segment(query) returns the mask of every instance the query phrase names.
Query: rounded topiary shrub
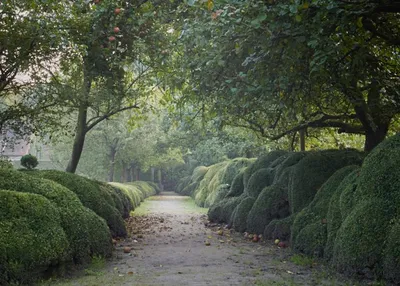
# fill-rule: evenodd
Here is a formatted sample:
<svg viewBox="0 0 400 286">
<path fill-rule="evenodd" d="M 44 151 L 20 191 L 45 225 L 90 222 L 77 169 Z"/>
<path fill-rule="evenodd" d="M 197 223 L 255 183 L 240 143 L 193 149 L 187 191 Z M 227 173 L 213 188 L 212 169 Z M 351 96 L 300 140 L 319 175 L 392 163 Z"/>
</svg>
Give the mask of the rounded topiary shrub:
<svg viewBox="0 0 400 286">
<path fill-rule="evenodd" d="M 324 183 L 315 196 L 311 203 L 297 214 L 292 227 L 292 245 L 294 249 L 302 252 L 308 255 L 317 255 L 322 257 L 326 242 L 327 226 L 327 214 L 330 201 L 332 197 L 337 191 L 342 182 L 350 173 L 359 168 L 358 166 L 352 165 L 338 170 Z M 312 234 L 310 232 L 314 229 L 316 233 Z"/>
<path fill-rule="evenodd" d="M 235 176 L 231 184 L 230 189 L 226 197 L 234 197 L 239 196 L 243 193 L 244 189 L 243 177 L 244 175 L 245 169 L 243 169 Z"/>
<path fill-rule="evenodd" d="M 253 173 L 253 174 L 248 181 L 247 187 L 246 185 L 245 188 L 245 194 L 251 197 L 256 198 L 257 198 L 260 193 L 263 189 L 271 184 L 273 180 L 273 172 L 269 169 L 263 168 Z"/>
<path fill-rule="evenodd" d="M 13 165 L 11 161 L 6 157 L 2 156 L 0 156 L 0 169 L 13 169 Z"/>
<path fill-rule="evenodd" d="M 114 206 L 110 195 L 105 195 L 95 183 L 83 177 L 73 174 L 65 172 L 53 170 L 44 170 L 44 171 L 28 173 L 30 174 L 54 181 L 64 186 L 76 194 L 79 198 L 83 205 L 93 210 L 98 215 L 104 219 L 109 227 L 113 236 L 119 237 L 123 237 L 127 234 L 124 222 L 118 210 Z"/>
<path fill-rule="evenodd" d="M 273 220 L 265 227 L 264 234 L 264 238 L 269 239 L 279 239 L 283 241 L 287 241 L 290 239 L 291 229 L 294 219 L 295 215 L 291 215 L 283 219 L 277 219 Z"/>
<path fill-rule="evenodd" d="M 69 245 L 66 234 L 61 226 L 61 221 L 59 212 L 55 206 L 47 199 L 39 195 L 12 191 L 0 190 L 0 263 L 2 270 L 0 273 L 0 285 L 7 285 L 11 282 L 29 284 L 51 265 L 63 262 L 69 249 Z"/>
<path fill-rule="evenodd" d="M 334 245 L 332 262 L 335 267 L 340 271 L 350 275 L 361 274 L 370 276 L 381 275 L 382 271 L 382 256 L 383 252 L 389 225 L 391 220 L 391 214 L 387 205 L 384 200 L 367 200 L 358 204 L 343 222 L 337 233 Z"/>
<path fill-rule="evenodd" d="M 294 166 L 289 188 L 289 200 L 291 211 L 291 213 L 296 213 L 308 205 L 313 199 L 315 195 L 324 182 L 337 170 L 349 165 L 360 165 L 362 162 L 364 157 L 364 153 L 352 150 L 325 150 L 327 151 L 310 152 Z"/>
<path fill-rule="evenodd" d="M 287 190 L 284 189 L 277 185 L 273 185 L 271 186 L 265 187 L 257 198 L 248 215 L 247 220 L 247 231 L 252 233 L 263 234 L 265 227 L 274 219 L 281 219 L 286 217 L 290 215 L 289 208 L 287 193 Z"/>
<path fill-rule="evenodd" d="M 30 154 L 29 154 L 22 156 L 20 161 L 22 166 L 28 169 L 29 170 L 34 169 L 39 163 L 36 157 Z"/>
<path fill-rule="evenodd" d="M 246 197 L 248 198 L 244 198 L 236 208 L 236 209 L 232 218 L 232 224 L 234 229 L 239 232 L 244 232 L 247 228 L 247 220 L 248 214 L 252 207 L 255 201 L 255 199 L 251 197 Z"/>
<path fill-rule="evenodd" d="M 69 244 L 68 259 L 78 263 L 89 261 L 91 254 L 98 255 L 105 253 L 111 255 L 111 235 L 107 226 L 100 217 L 90 218 L 87 215 L 87 208 L 84 207 L 76 194 L 61 185 L 49 180 L 33 176 L 29 176 L 26 172 L 22 172 L 11 170 L 0 170 L 0 188 L 13 190 L 18 192 L 33 193 L 41 195 L 47 198 L 60 211 L 61 225 L 66 233 Z M 99 225 L 103 224 L 102 228 L 106 235 L 98 236 L 95 240 L 102 240 L 105 245 L 109 244 L 105 249 L 98 252 L 91 250 L 91 246 L 93 242 L 90 237 L 90 232 L 97 231 L 93 229 L 93 221 L 98 220 L 97 228 L 101 228 Z"/>
<path fill-rule="evenodd" d="M 267 154 L 261 156 L 253 163 L 249 166 L 247 168 L 245 171 L 243 178 L 244 186 L 246 187 L 250 178 L 256 171 L 270 167 L 271 164 L 277 159 L 282 156 L 286 155 L 287 153 L 286 151 L 278 150 L 276 151 L 272 151 Z"/>
<path fill-rule="evenodd" d="M 385 247 L 383 255 L 383 274 L 384 278 L 397 285 L 400 285 L 400 239 L 399 241 L 400 233 L 400 220 L 396 218 L 392 223 L 387 235 L 386 240 Z"/>
</svg>

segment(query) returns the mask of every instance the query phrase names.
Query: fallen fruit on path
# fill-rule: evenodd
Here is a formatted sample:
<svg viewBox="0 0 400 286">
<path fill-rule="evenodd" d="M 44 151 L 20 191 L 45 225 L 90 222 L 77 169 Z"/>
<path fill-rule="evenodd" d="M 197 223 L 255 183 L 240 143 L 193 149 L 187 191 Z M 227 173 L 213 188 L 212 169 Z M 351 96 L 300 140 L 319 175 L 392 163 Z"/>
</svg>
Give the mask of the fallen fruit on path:
<svg viewBox="0 0 400 286">
<path fill-rule="evenodd" d="M 259 237 L 256 235 L 255 234 L 252 240 L 254 242 L 258 242 L 259 241 Z"/>
<path fill-rule="evenodd" d="M 115 246 L 117 244 L 117 240 L 113 239 L 112 238 L 112 242 Z"/>
<path fill-rule="evenodd" d="M 222 236 L 223 235 L 223 231 L 222 230 L 218 230 L 217 234 L 218 232 L 218 235 Z"/>
<path fill-rule="evenodd" d="M 209 241 L 206 241 L 205 244 L 206 246 L 210 246 L 211 245 Z"/>
<path fill-rule="evenodd" d="M 123 250 L 124 253 L 130 253 L 131 252 L 131 248 L 129 247 L 124 247 Z"/>
<path fill-rule="evenodd" d="M 275 239 L 274 243 L 277 245 L 279 244 L 280 240 L 279 239 Z"/>
<path fill-rule="evenodd" d="M 278 245 L 279 247 L 284 248 L 287 246 L 286 243 L 282 242 L 279 242 Z"/>
</svg>

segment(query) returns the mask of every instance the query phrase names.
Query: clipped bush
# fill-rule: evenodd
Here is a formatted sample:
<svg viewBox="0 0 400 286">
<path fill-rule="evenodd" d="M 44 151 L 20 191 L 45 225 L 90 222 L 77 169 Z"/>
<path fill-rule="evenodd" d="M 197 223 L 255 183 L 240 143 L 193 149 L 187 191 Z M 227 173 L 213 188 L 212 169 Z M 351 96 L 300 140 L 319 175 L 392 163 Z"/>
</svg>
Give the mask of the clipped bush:
<svg viewBox="0 0 400 286">
<path fill-rule="evenodd" d="M 183 177 L 178 183 L 176 187 L 176 190 L 175 191 L 180 194 L 182 194 L 183 189 L 190 184 L 191 180 L 191 176 L 185 176 L 187 177 Z"/>
<path fill-rule="evenodd" d="M 292 227 L 292 234 L 291 239 L 293 248 L 308 255 L 323 256 L 327 237 L 327 214 L 330 201 L 332 197 L 336 192 L 342 181 L 352 172 L 360 167 L 353 165 L 338 170 L 324 183 L 315 196 L 311 203 L 297 214 Z M 310 232 L 315 231 L 315 234 Z"/>
<path fill-rule="evenodd" d="M 129 210 L 131 211 L 133 210 L 140 205 L 141 201 L 141 196 L 144 194 L 137 187 L 133 185 L 123 184 L 124 183 L 111 182 L 109 184 L 118 189 L 122 192 L 129 198 L 130 204 L 133 207 Z"/>
<path fill-rule="evenodd" d="M 286 151 L 278 150 L 276 151 L 272 151 L 260 157 L 252 164 L 246 169 L 243 178 L 243 182 L 245 187 L 247 186 L 248 182 L 251 177 L 256 171 L 270 167 L 271 164 L 280 157 L 286 155 L 287 153 Z"/>
<path fill-rule="evenodd" d="M 360 274 L 370 276 L 382 275 L 382 265 L 384 245 L 388 231 L 389 224 L 391 219 L 391 214 L 385 201 L 381 200 L 369 200 L 360 202 L 343 222 L 337 233 L 334 245 L 332 263 L 336 269 L 346 274 L 351 275 Z"/>
<path fill-rule="evenodd" d="M 291 230 L 291 226 L 293 223 L 295 216 L 291 215 L 283 219 L 276 219 L 271 221 L 265 228 L 263 236 L 267 239 L 279 239 L 283 241 L 288 241 L 290 238 Z"/>
<path fill-rule="evenodd" d="M 0 273 L 0 285 L 7 285 L 10 283 L 16 283 L 29 284 L 51 265 L 59 263 L 63 261 L 69 249 L 69 245 L 66 234 L 61 226 L 61 221 L 59 212 L 55 206 L 47 199 L 39 195 L 12 191 L 0 190 L 0 234 L 0 263 L 2 270 Z"/>
<path fill-rule="evenodd" d="M 75 263 L 80 263 L 88 261 L 91 255 L 100 255 L 104 254 L 108 257 L 111 253 L 111 247 L 112 247 L 110 231 L 104 221 L 96 215 L 92 219 L 93 213 L 88 214 L 87 210 L 82 204 L 77 195 L 68 189 L 58 184 L 53 181 L 28 175 L 25 173 L 12 170 L 0 170 L 0 189 L 8 189 L 20 192 L 39 194 L 46 198 L 57 207 L 60 212 L 61 224 L 69 242 L 68 258 L 73 259 Z M 101 236 L 97 236 L 96 240 L 101 240 L 105 248 L 100 250 L 98 247 L 93 247 L 90 233 L 100 231 L 97 229 L 101 229 L 105 234 Z M 97 219 L 96 229 L 93 228 L 93 222 Z"/>
<path fill-rule="evenodd" d="M 288 191 L 277 185 L 273 185 L 271 186 L 265 187 L 257 198 L 254 204 L 249 212 L 247 219 L 247 231 L 252 233 L 263 234 L 265 228 L 272 220 L 277 219 L 281 219 L 286 217 L 290 215 L 287 192 Z"/>
<path fill-rule="evenodd" d="M 355 191 L 356 185 L 357 187 L 358 174 L 360 170 L 360 167 L 357 168 L 354 168 L 354 170 L 344 178 L 337 188 L 336 192 L 332 196 L 330 200 L 327 215 L 327 240 L 326 245 L 324 251 L 324 257 L 326 260 L 330 260 L 333 254 L 333 248 L 336 237 L 337 232 L 341 225 L 343 221 L 351 210 L 347 210 L 348 203 L 346 203 L 346 210 L 342 209 L 342 196 L 346 197 L 344 198 L 350 197 L 350 194 Z M 352 205 L 351 209 L 354 207 Z M 347 202 L 347 198 L 345 201 Z"/>
<path fill-rule="evenodd" d="M 226 197 L 234 197 L 239 196 L 243 193 L 244 189 L 244 185 L 243 180 L 244 173 L 246 169 L 242 169 L 234 178 L 230 187 L 230 189 Z"/>
<path fill-rule="evenodd" d="M 235 209 L 245 197 L 246 196 L 242 195 L 238 197 L 236 197 L 226 198 L 220 201 L 215 203 L 209 208 L 208 215 L 210 221 L 222 223 L 226 223 L 231 225 L 232 221 L 232 213 L 233 213 Z"/>
<path fill-rule="evenodd" d="M 273 179 L 273 173 L 270 169 L 264 168 L 260 169 L 253 173 L 253 174 L 248 181 L 248 183 L 246 187 L 245 188 L 245 194 L 251 197 L 256 198 L 257 198 L 263 188 L 268 186 L 272 183 Z"/>
<path fill-rule="evenodd" d="M 29 154 L 22 156 L 20 161 L 22 166 L 28 169 L 29 170 L 34 169 L 39 163 L 36 157 L 30 154 Z"/>
<path fill-rule="evenodd" d="M 283 187 L 287 188 L 289 187 L 290 177 L 291 172 L 292 174 L 293 167 L 301 161 L 307 154 L 307 152 L 291 152 L 279 158 L 284 158 L 284 159 L 280 164 L 276 166 L 275 170 L 275 174 L 273 184 L 277 184 Z"/>
<path fill-rule="evenodd" d="M 0 169 L 13 169 L 13 165 L 11 161 L 6 157 L 2 156 L 0 156 Z"/>
<path fill-rule="evenodd" d="M 291 180 L 289 188 L 289 201 L 292 214 L 300 211 L 310 203 L 321 186 L 335 171 L 349 165 L 361 165 L 364 155 L 364 154 L 360 152 L 352 150 L 325 150 L 327 151 L 310 152 L 296 164 L 291 175 Z"/>
<path fill-rule="evenodd" d="M 399 241 L 400 233 L 400 219 L 394 220 L 386 238 L 385 248 L 383 254 L 383 263 L 382 261 L 383 269 L 383 277 L 396 285 L 400 285 L 400 239 Z"/>
<path fill-rule="evenodd" d="M 200 182 L 204 177 L 208 171 L 209 169 L 209 167 L 203 166 L 199 166 L 194 169 L 192 174 L 191 177 L 191 182 Z"/>
<path fill-rule="evenodd" d="M 239 204 L 233 212 L 234 214 L 232 218 L 232 225 L 235 230 L 239 232 L 243 232 L 246 230 L 247 226 L 247 220 L 248 214 L 252 207 L 255 201 L 255 199 L 251 197 L 245 197 Z"/>
<path fill-rule="evenodd" d="M 83 205 L 89 208 L 106 221 L 111 233 L 115 237 L 125 237 L 127 233 L 124 222 L 121 215 L 117 209 L 113 206 L 113 202 L 111 196 L 105 192 L 101 190 L 99 186 L 92 181 L 86 178 L 73 174 L 65 172 L 53 170 L 46 170 L 38 172 L 32 172 L 33 175 L 52 180 L 64 186 L 76 194 L 79 198 Z"/>
</svg>

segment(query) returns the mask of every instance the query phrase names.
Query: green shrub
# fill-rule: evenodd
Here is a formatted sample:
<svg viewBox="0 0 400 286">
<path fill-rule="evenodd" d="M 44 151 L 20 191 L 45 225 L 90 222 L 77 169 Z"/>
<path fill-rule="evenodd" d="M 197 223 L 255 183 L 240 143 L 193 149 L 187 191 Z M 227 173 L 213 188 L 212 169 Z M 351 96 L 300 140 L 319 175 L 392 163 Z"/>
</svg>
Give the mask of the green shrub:
<svg viewBox="0 0 400 286">
<path fill-rule="evenodd" d="M 327 151 L 310 152 L 302 159 L 294 167 L 289 188 L 289 201 L 292 214 L 300 211 L 310 203 L 321 186 L 335 171 L 349 165 L 360 165 L 362 162 L 364 154 L 353 150 L 325 150 Z"/>
<path fill-rule="evenodd" d="M 183 178 L 178 182 L 178 183 L 175 191 L 180 194 L 181 194 L 183 190 L 186 186 L 190 184 L 191 180 L 191 176 L 187 176 Z"/>
<path fill-rule="evenodd" d="M 60 211 L 61 225 L 66 233 L 70 248 L 68 253 L 71 258 L 77 263 L 85 262 L 89 260 L 91 253 L 96 255 L 105 253 L 111 255 L 111 236 L 108 228 L 100 217 L 89 218 L 87 214 L 87 210 L 82 204 L 76 194 L 61 185 L 58 184 L 53 181 L 33 176 L 29 176 L 25 173 L 12 170 L 0 170 L 0 188 L 4 189 L 8 189 L 20 192 L 38 194 L 47 198 Z M 97 253 L 92 246 L 92 241 L 90 238 L 90 232 L 97 231 L 93 229 L 92 225 L 94 220 L 98 221 L 97 225 L 103 224 L 103 230 L 107 234 L 96 238 L 98 240 L 102 240 L 104 244 L 109 246 Z"/>
<path fill-rule="evenodd" d="M 265 155 L 261 156 L 252 164 L 247 168 L 244 174 L 243 179 L 244 186 L 246 187 L 251 176 L 258 170 L 267 168 L 278 158 L 287 154 L 287 153 L 288 152 L 279 150 L 277 151 L 272 151 L 268 153 Z"/>
<path fill-rule="evenodd" d="M 69 244 L 65 233 L 61 225 L 61 221 L 59 213 L 56 207 L 47 199 L 39 195 L 12 191 L 0 190 L 0 234 L 0 263 L 2 270 L 0 273 L 0 284 L 6 285 L 10 282 L 27 284 L 36 278 L 51 265 L 59 263 L 63 261 L 69 248 Z"/>
<path fill-rule="evenodd" d="M 195 182 L 191 183 L 185 187 L 183 189 L 180 193 L 182 195 L 188 196 L 192 196 L 194 192 L 198 187 L 199 186 L 199 182 Z"/>
<path fill-rule="evenodd" d="M 399 241 L 400 233 L 400 220 L 396 219 L 393 223 L 390 229 L 386 238 L 385 248 L 383 254 L 383 272 L 384 278 L 397 285 L 400 285 L 400 239 Z"/>
<path fill-rule="evenodd" d="M 338 188 L 343 180 L 352 172 L 360 167 L 353 165 L 338 169 L 322 186 L 317 193 L 311 203 L 297 214 L 292 227 L 292 236 L 291 240 L 293 248 L 306 254 L 307 255 L 317 255 L 322 257 L 326 242 L 327 226 L 327 214 L 330 201 L 332 197 L 338 191 Z M 314 229 L 315 233 L 311 233 Z"/>
<path fill-rule="evenodd" d="M 215 203 L 209 208 L 208 215 L 210 221 L 222 223 L 222 222 L 230 224 L 232 223 L 232 214 L 237 206 L 245 197 L 246 196 L 242 195 L 238 197 L 236 197 L 226 198 L 220 201 Z"/>
<path fill-rule="evenodd" d="M 249 212 L 247 219 L 247 231 L 252 233 L 263 234 L 265 227 L 274 219 L 281 219 L 286 217 L 290 215 L 289 211 L 289 207 L 287 194 L 287 190 L 282 188 L 277 185 L 273 185 L 271 186 L 265 187 L 257 198 L 254 204 Z"/>
<path fill-rule="evenodd" d="M 244 173 L 246 169 L 242 169 L 234 178 L 230 187 L 230 189 L 226 197 L 235 197 L 239 196 L 243 193 L 244 189 L 243 179 Z"/>
<path fill-rule="evenodd" d="M 101 182 L 96 182 L 99 184 L 100 188 L 109 193 L 111 196 L 115 206 L 120 213 L 121 215 L 124 219 L 129 217 L 130 212 L 133 208 L 130 201 L 128 196 L 119 189 L 109 184 Z"/>
<path fill-rule="evenodd" d="M 29 154 L 22 156 L 20 162 L 21 160 L 21 165 L 29 170 L 34 169 L 39 163 L 36 157 L 30 154 Z"/>
<path fill-rule="evenodd" d="M 360 172 L 360 167 L 354 168 L 354 170 L 344 178 L 337 188 L 336 192 L 332 196 L 330 200 L 327 215 L 327 240 L 324 252 L 324 258 L 327 260 L 331 260 L 333 253 L 333 248 L 336 237 L 337 232 L 341 225 L 343 221 L 351 210 L 346 207 L 346 211 L 342 211 L 342 207 L 341 200 L 342 196 L 349 197 L 352 192 L 354 192 L 355 188 L 357 184 L 358 176 L 359 170 Z"/>
<path fill-rule="evenodd" d="M 11 161 L 11 159 L 10 161 L 7 157 L 1 156 L 0 157 L 0 169 L 13 169 L 13 165 Z"/>
<path fill-rule="evenodd" d="M 280 164 L 276 166 L 275 170 L 275 174 L 273 184 L 277 184 L 285 188 L 289 188 L 290 176 L 295 165 L 299 163 L 307 154 L 307 152 L 291 152 L 279 158 L 284 158 L 284 160 Z"/>
<path fill-rule="evenodd" d="M 248 183 L 246 187 L 245 188 L 245 194 L 251 197 L 256 198 L 257 198 L 263 188 L 268 186 L 272 183 L 273 179 L 273 173 L 270 169 L 264 168 L 260 169 L 253 173 L 253 174 L 248 181 Z"/>
<path fill-rule="evenodd" d="M 265 227 L 264 234 L 264 238 L 269 239 L 279 239 L 283 241 L 288 241 L 290 238 L 291 230 L 291 226 L 293 223 L 295 215 L 291 215 L 283 219 L 277 219 L 273 220 Z"/>
<path fill-rule="evenodd" d="M 120 183 L 113 182 L 109 183 L 109 184 L 118 189 L 122 192 L 129 198 L 130 204 L 133 207 L 129 210 L 131 211 L 133 210 L 140 205 L 141 201 L 141 196 L 144 194 L 136 187 L 137 186 Z"/>
<path fill-rule="evenodd" d="M 359 274 L 369 275 L 375 272 L 376 275 L 382 275 L 382 255 L 390 221 L 391 219 L 391 214 L 385 201 L 381 200 L 369 200 L 360 202 L 343 222 L 337 233 L 334 245 L 332 262 L 335 267 L 340 271 L 350 275 Z"/>
<path fill-rule="evenodd" d="M 197 166 L 193 171 L 191 178 L 191 182 L 200 182 L 204 177 L 208 171 L 209 167 L 203 166 Z"/>
<path fill-rule="evenodd" d="M 110 195 L 100 190 L 99 186 L 88 179 L 74 174 L 53 170 L 45 170 L 38 172 L 32 172 L 32 174 L 48 179 L 52 180 L 64 186 L 76 194 L 79 198 L 83 205 L 91 209 L 106 221 L 112 235 L 118 237 L 125 237 L 127 233 L 124 222 L 121 215 L 113 205 L 113 202 Z"/>
<path fill-rule="evenodd" d="M 246 230 L 247 226 L 247 220 L 248 214 L 252 207 L 255 201 L 255 199 L 251 197 L 247 197 L 242 200 L 236 208 L 234 212 L 234 216 L 232 218 L 232 224 L 234 229 L 239 232 L 243 232 Z"/>
</svg>

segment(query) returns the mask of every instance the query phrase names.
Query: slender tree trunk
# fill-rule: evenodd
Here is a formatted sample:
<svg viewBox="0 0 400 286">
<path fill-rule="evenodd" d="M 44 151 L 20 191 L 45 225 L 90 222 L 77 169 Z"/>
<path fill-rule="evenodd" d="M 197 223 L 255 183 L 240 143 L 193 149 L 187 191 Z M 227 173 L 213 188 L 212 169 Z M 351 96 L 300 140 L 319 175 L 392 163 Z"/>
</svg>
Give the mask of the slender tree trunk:
<svg viewBox="0 0 400 286">
<path fill-rule="evenodd" d="M 136 168 L 136 181 L 140 181 L 140 168 Z"/>
<path fill-rule="evenodd" d="M 303 129 L 299 131 L 300 137 L 300 151 L 305 151 L 305 130 Z"/>
<path fill-rule="evenodd" d="M 126 172 L 126 178 L 127 182 L 132 182 L 131 169 L 131 165 L 129 165 L 128 167 L 127 165 Z"/>
<path fill-rule="evenodd" d="M 76 128 L 76 132 L 73 145 L 73 148 L 70 160 L 66 169 L 66 171 L 71 173 L 75 173 L 83 150 L 85 138 L 87 130 L 87 120 L 88 100 L 92 81 L 89 75 L 89 73 L 85 68 L 84 75 L 84 83 L 83 98 L 80 104 L 78 115 L 78 119 Z M 84 59 L 84 66 L 86 66 L 85 63 L 86 61 Z"/>
<path fill-rule="evenodd" d="M 155 182 L 155 168 L 152 167 L 151 170 L 151 181 L 154 182 Z"/>
<path fill-rule="evenodd" d="M 83 104 L 82 103 L 79 109 L 77 126 L 76 127 L 76 132 L 73 145 L 73 148 L 70 160 L 66 169 L 66 171 L 71 173 L 75 173 L 81 156 L 84 144 L 86 132 L 87 107 Z"/>
<path fill-rule="evenodd" d="M 113 146 L 110 151 L 110 167 L 108 180 L 109 182 L 113 182 L 114 180 L 115 162 L 116 149 Z"/>
<path fill-rule="evenodd" d="M 121 178 L 121 182 L 123 183 L 126 182 L 126 171 L 127 167 L 125 162 L 122 162 Z"/>
<path fill-rule="evenodd" d="M 131 177 L 132 181 L 136 180 L 135 179 L 135 166 L 132 162 L 130 165 Z"/>
</svg>

